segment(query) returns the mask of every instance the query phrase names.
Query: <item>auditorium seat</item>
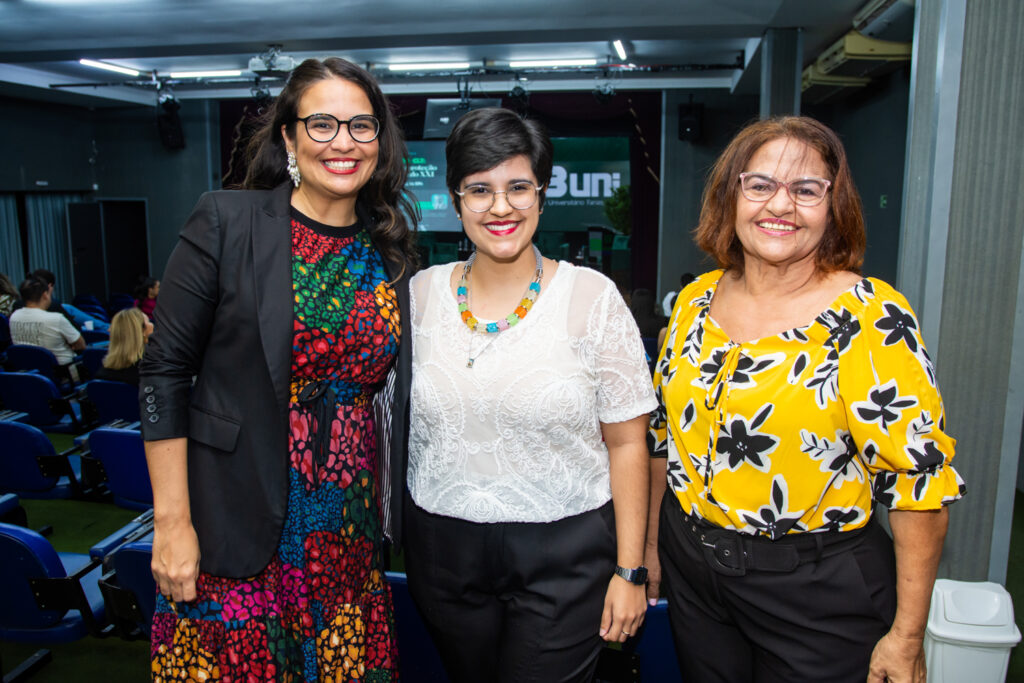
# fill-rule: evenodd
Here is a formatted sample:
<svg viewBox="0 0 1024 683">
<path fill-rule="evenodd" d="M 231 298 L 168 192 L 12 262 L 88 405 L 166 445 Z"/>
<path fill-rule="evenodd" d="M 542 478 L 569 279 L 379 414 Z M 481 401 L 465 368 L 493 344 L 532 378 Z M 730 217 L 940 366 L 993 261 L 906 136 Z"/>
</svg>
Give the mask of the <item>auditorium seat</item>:
<svg viewBox="0 0 1024 683">
<path fill-rule="evenodd" d="M 63 643 L 78 640 L 90 634 L 99 635 L 105 619 L 105 609 L 98 583 L 102 570 L 101 563 L 84 554 L 58 553 L 49 542 L 37 532 L 15 525 L 0 523 L 0 581 L 5 597 L 0 602 L 0 639 L 12 642 L 35 643 Z M 41 650 L 6 676 L 5 680 L 24 676 L 50 659 L 49 651 Z"/>
<path fill-rule="evenodd" d="M 68 368 L 60 365 L 52 351 L 40 346 L 21 344 L 12 344 L 6 350 L 6 367 L 11 370 L 23 372 L 34 371 L 49 379 L 62 391 L 73 391 L 77 383 L 71 378 Z"/>
<path fill-rule="evenodd" d="M 128 308 L 134 307 L 135 303 L 135 298 L 129 294 L 117 292 L 111 292 L 108 302 L 108 309 L 111 315 L 112 316 L 121 310 Z"/>
<path fill-rule="evenodd" d="M 69 498 L 81 494 L 80 476 L 81 468 L 80 456 L 68 453 L 57 454 L 51 441 L 36 427 L 16 422 L 0 422 L 0 441 L 3 445 L 4 455 L 0 460 L 0 492 L 14 493 L 24 498 L 49 499 Z"/>
<path fill-rule="evenodd" d="M 88 440 L 90 455 L 101 463 L 106 475 L 106 484 L 113 496 L 114 503 L 121 507 L 134 510 L 147 510 L 153 506 L 153 497 L 141 434 L 137 429 L 120 429 L 101 427 L 89 433 Z"/>
<path fill-rule="evenodd" d="M 12 341 L 9 326 L 9 320 L 7 316 L 0 314 L 0 354 L 3 354 L 7 348 L 11 345 Z"/>
<path fill-rule="evenodd" d="M 156 602 L 156 584 L 151 571 L 152 547 L 152 524 L 150 520 L 148 532 L 121 546 L 110 555 L 107 562 L 112 571 L 106 573 L 100 581 L 100 587 L 106 602 L 108 615 L 120 635 L 125 638 L 149 637 Z"/>
<path fill-rule="evenodd" d="M 639 656 L 639 666 L 642 681 L 682 681 L 682 676 L 678 667 L 669 621 L 667 600 L 661 598 L 656 606 L 648 607 L 643 625 L 638 637 L 627 642 L 623 647 Z"/>
<path fill-rule="evenodd" d="M 102 365 L 103 360 L 109 349 L 105 346 L 88 346 L 79 353 L 82 359 L 82 364 L 87 371 L 90 377 L 95 377 Z"/>
<path fill-rule="evenodd" d="M 106 331 L 82 329 L 81 334 L 87 345 L 93 346 L 101 344 L 108 345 L 110 338 L 110 334 Z"/>
<path fill-rule="evenodd" d="M 400 679 L 406 683 L 428 683 L 448 681 L 440 656 L 414 603 L 408 589 L 406 574 L 398 572 L 387 572 L 386 576 L 393 595 L 394 613 L 400 657 Z"/>
<path fill-rule="evenodd" d="M 86 386 L 86 395 L 96 409 L 99 422 L 103 424 L 118 420 L 133 422 L 139 422 L 138 387 L 121 382 L 102 380 L 92 380 Z"/>
<path fill-rule="evenodd" d="M 20 505 L 20 501 L 17 495 L 9 493 L 0 494 L 0 522 L 22 526 L 27 526 L 27 515 L 25 509 Z"/>
<path fill-rule="evenodd" d="M 28 413 L 28 423 L 50 432 L 67 433 L 81 433 L 84 429 L 80 406 L 77 401 L 62 396 L 54 382 L 40 374 L 29 372 L 0 372 L 0 401 L 5 409 Z"/>
</svg>

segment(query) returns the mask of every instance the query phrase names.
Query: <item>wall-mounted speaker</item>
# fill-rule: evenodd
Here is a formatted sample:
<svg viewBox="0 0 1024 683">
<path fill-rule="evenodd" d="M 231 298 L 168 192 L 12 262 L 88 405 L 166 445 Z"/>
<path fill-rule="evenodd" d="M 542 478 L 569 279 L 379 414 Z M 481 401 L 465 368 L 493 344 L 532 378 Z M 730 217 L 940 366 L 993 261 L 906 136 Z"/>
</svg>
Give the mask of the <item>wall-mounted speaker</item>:
<svg viewBox="0 0 1024 683">
<path fill-rule="evenodd" d="M 185 137 L 179 113 L 180 105 L 175 99 L 169 98 L 161 102 L 157 110 L 157 126 L 160 139 L 164 147 L 169 150 L 179 150 L 185 148 Z"/>
<path fill-rule="evenodd" d="M 700 141 L 702 134 L 703 104 L 688 103 L 679 106 L 679 128 L 678 133 L 680 141 L 695 142 Z"/>
</svg>

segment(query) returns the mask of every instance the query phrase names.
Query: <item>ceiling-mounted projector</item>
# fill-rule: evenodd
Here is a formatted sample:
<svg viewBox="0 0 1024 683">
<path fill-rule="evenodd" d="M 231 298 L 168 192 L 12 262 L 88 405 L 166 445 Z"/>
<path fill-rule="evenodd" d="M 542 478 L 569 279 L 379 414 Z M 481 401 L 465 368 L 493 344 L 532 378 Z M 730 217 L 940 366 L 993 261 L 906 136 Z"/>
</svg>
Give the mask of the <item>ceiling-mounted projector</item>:
<svg viewBox="0 0 1024 683">
<path fill-rule="evenodd" d="M 254 56 L 249 61 L 248 70 L 260 76 L 273 76 L 286 75 L 296 66 L 297 62 L 295 58 L 287 55 L 274 54 L 267 56 Z"/>
</svg>

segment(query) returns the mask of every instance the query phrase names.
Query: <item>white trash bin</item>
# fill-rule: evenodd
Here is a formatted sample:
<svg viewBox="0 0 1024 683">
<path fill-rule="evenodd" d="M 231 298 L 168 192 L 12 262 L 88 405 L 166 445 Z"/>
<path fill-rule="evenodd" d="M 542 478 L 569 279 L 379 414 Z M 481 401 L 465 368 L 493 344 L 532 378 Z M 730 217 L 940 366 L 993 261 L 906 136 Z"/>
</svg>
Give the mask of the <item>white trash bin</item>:
<svg viewBox="0 0 1024 683">
<path fill-rule="evenodd" d="M 1015 623 L 1011 597 L 1002 585 L 989 582 L 965 582 L 938 578 L 934 585 L 924 644 L 929 683 L 1001 683 L 1005 681 L 1011 649 L 1021 640 L 1021 634 Z"/>
</svg>

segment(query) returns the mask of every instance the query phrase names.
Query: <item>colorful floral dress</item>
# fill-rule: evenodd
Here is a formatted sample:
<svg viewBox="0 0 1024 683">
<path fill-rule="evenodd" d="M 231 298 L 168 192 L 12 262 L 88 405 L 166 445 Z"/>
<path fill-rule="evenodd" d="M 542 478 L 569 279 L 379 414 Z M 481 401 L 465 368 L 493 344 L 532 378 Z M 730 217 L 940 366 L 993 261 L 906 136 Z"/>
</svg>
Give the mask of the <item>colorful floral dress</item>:
<svg viewBox="0 0 1024 683">
<path fill-rule="evenodd" d="M 200 573 L 196 601 L 176 605 L 159 596 L 152 634 L 152 680 L 249 681 L 397 681 L 397 656 L 391 596 L 383 571 L 372 399 L 396 356 L 399 331 L 398 304 L 378 253 L 359 224 L 339 229 L 319 224 L 292 210 L 292 265 L 294 300 L 294 326 L 289 414 L 289 493 L 287 513 L 277 551 L 266 568 L 253 578 L 231 579 Z"/>
</svg>

